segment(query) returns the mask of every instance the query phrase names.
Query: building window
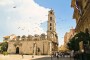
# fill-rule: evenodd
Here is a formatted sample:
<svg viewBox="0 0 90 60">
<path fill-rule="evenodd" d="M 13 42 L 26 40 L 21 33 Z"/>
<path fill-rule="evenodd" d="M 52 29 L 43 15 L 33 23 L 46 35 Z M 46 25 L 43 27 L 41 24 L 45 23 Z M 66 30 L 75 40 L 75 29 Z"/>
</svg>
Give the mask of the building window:
<svg viewBox="0 0 90 60">
<path fill-rule="evenodd" d="M 51 26 L 52 26 L 51 22 L 50 25 Z"/>
<path fill-rule="evenodd" d="M 52 20 L 52 17 L 50 17 L 50 20 Z"/>
<path fill-rule="evenodd" d="M 52 30 L 51 26 L 50 29 L 51 30 Z"/>
</svg>

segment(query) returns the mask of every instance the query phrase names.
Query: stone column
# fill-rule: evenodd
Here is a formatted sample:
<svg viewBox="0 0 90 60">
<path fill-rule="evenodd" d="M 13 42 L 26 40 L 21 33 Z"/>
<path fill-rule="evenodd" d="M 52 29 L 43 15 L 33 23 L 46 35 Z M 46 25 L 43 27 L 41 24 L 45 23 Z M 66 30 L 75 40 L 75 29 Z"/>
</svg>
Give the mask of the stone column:
<svg viewBox="0 0 90 60">
<path fill-rule="evenodd" d="M 50 54 L 52 54 L 52 42 L 50 40 Z"/>
<path fill-rule="evenodd" d="M 32 54 L 36 55 L 36 43 L 34 41 L 34 46 L 33 47 L 34 53 Z"/>
<path fill-rule="evenodd" d="M 43 43 L 43 55 L 44 53 L 44 41 Z"/>
</svg>

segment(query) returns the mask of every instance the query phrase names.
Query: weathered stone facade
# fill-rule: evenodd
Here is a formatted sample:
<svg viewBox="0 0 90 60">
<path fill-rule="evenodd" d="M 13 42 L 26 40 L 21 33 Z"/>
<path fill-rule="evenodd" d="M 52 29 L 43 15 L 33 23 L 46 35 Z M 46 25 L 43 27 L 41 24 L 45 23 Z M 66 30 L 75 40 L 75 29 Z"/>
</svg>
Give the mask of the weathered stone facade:
<svg viewBox="0 0 90 60">
<path fill-rule="evenodd" d="M 85 29 L 88 29 L 90 33 L 90 0 L 72 0 L 71 5 L 71 7 L 75 8 L 74 9 L 73 18 L 76 19 L 76 30 L 75 28 L 76 32 L 80 32 L 81 31 L 85 32 Z"/>
<path fill-rule="evenodd" d="M 71 28 L 70 31 L 65 33 L 64 38 L 64 44 L 67 44 L 74 35 L 75 33 L 75 29 Z"/>
<path fill-rule="evenodd" d="M 16 54 L 14 53 L 21 54 L 35 54 L 33 55 L 39 54 L 37 55 L 46 54 L 50 54 L 56 51 L 58 51 L 58 37 L 56 31 L 56 27 L 55 18 L 54 11 L 51 9 L 49 12 L 48 16 L 48 20 L 47 24 L 48 22 L 47 29 L 47 35 L 43 34 L 39 35 L 35 34 L 34 36 L 31 35 L 25 36 L 26 35 L 20 36 L 13 37 L 15 38 L 10 40 L 10 36 L 8 39 L 8 53 L 9 53 L 13 54 L 11 53 Z"/>
<path fill-rule="evenodd" d="M 8 43 L 9 45 L 8 49 L 8 53 L 12 53 L 16 54 L 14 53 L 27 54 L 49 54 L 50 49 L 49 48 L 50 42 L 49 41 L 45 39 L 41 40 L 38 39 L 41 37 L 35 38 L 37 37 L 33 37 L 31 40 L 27 37 L 23 38 L 22 36 L 20 41 L 20 39 L 14 40 L 10 40 Z M 18 50 L 20 51 L 17 51 Z"/>
</svg>

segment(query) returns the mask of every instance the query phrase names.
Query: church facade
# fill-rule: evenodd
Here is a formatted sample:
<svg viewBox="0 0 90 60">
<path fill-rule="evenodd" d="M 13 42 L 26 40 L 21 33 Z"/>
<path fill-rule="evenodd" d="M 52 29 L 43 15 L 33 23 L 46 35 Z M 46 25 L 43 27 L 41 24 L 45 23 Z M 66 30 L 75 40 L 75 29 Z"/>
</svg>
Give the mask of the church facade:
<svg viewBox="0 0 90 60">
<path fill-rule="evenodd" d="M 58 51 L 58 37 L 56 31 L 56 25 L 54 11 L 51 9 L 48 13 L 47 29 L 47 35 L 46 35 L 43 33 L 40 35 L 35 34 L 34 36 L 30 35 L 26 36 L 25 35 L 21 36 L 16 36 L 16 38 L 11 40 L 10 39 L 9 37 L 8 39 L 8 48 L 7 52 L 11 54 L 29 54 L 33 55 L 31 54 L 38 55 L 43 55 L 47 54 L 45 55 L 51 54 L 57 51 Z M 5 36 L 4 39 L 5 41 Z"/>
</svg>

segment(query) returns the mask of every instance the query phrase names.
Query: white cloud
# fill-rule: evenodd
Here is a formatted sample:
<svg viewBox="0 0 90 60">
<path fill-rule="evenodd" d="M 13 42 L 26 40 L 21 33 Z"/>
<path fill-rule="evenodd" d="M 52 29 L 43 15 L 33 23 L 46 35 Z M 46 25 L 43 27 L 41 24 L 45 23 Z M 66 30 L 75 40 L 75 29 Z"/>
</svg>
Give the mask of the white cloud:
<svg viewBox="0 0 90 60">
<path fill-rule="evenodd" d="M 41 23 L 46 22 L 48 19 L 47 15 L 49 10 L 48 8 L 45 8 L 41 6 L 34 2 L 34 0 L 0 0 L 0 5 L 3 6 L 3 5 L 7 7 L 3 7 L 5 8 L 9 8 L 5 10 L 4 8 L 4 11 L 6 11 L 7 17 L 4 17 L 8 19 L 6 19 L 7 29 L 10 34 L 15 34 L 20 35 L 27 34 L 25 35 L 29 34 L 33 34 L 31 35 L 45 33 L 45 30 L 44 32 L 43 28 L 40 27 Z"/>
<path fill-rule="evenodd" d="M 0 0 L 0 5 L 5 6 L 3 5 L 8 5 L 13 4 L 15 3 L 11 0 Z"/>
</svg>

